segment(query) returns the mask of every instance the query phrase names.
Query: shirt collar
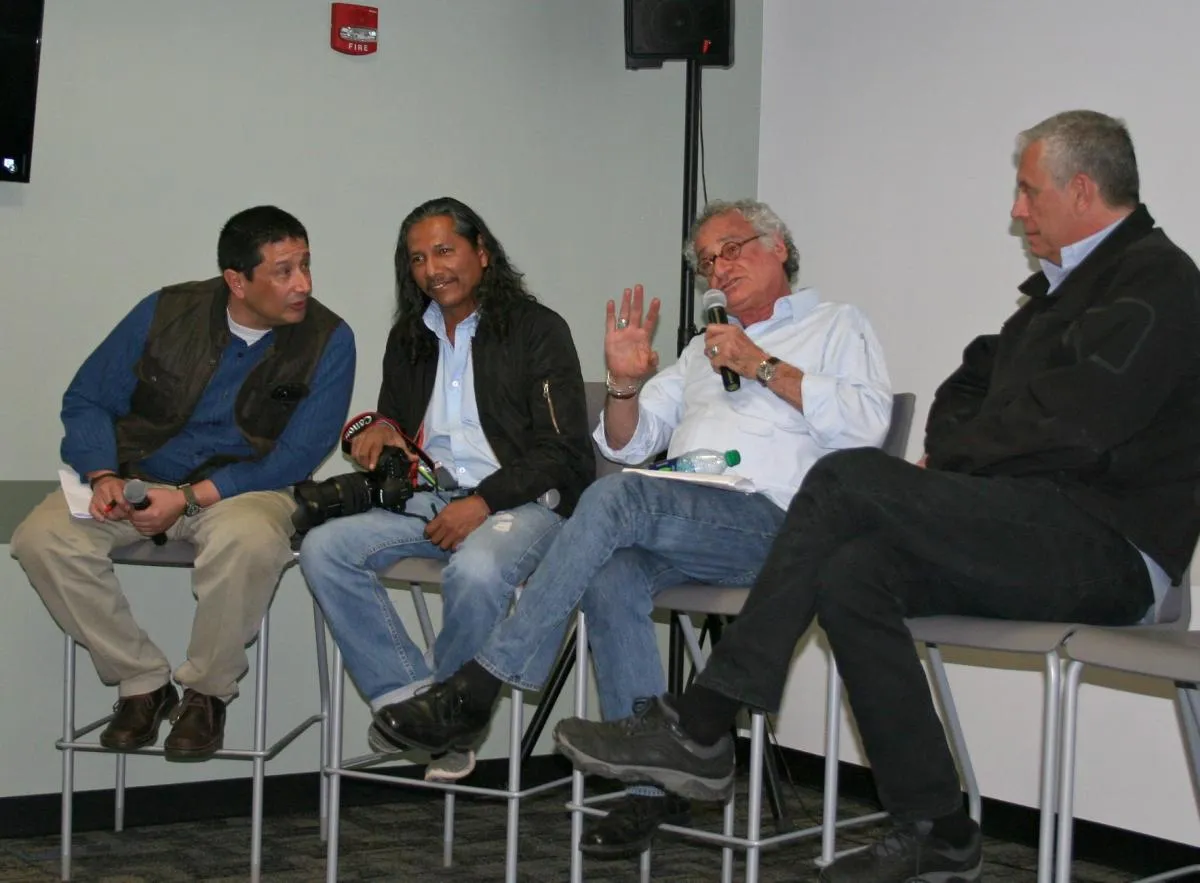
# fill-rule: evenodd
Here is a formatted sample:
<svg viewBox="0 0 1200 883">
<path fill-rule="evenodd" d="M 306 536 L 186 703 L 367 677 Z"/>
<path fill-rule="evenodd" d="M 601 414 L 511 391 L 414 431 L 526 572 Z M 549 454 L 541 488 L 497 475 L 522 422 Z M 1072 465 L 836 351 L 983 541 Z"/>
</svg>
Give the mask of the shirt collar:
<svg viewBox="0 0 1200 883">
<path fill-rule="evenodd" d="M 449 339 L 446 329 L 444 317 L 438 304 L 431 300 L 423 314 L 423 322 L 439 339 L 448 343 Z M 479 313 L 478 309 L 460 322 L 456 328 L 456 340 L 460 332 L 472 338 L 479 322 Z"/>
<path fill-rule="evenodd" d="M 1047 294 L 1052 293 L 1066 278 L 1125 218 L 1122 218 L 1092 235 L 1062 248 L 1061 253 L 1061 265 L 1053 263 L 1045 259 L 1038 259 L 1049 284 Z"/>
<path fill-rule="evenodd" d="M 780 298 L 774 303 L 772 315 L 758 324 L 787 320 L 799 320 L 818 305 L 820 298 L 819 292 L 814 288 L 805 287 L 797 290 L 788 295 Z M 736 317 L 730 316 L 729 320 L 731 324 L 736 324 L 741 327 L 746 327 Z"/>
</svg>

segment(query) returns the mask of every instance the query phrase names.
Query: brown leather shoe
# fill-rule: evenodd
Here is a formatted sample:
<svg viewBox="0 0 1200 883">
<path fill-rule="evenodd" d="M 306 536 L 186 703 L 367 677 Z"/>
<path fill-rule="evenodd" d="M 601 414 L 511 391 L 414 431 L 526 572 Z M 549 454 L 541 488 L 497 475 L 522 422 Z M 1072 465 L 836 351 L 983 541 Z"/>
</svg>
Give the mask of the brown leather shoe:
<svg viewBox="0 0 1200 883">
<path fill-rule="evenodd" d="M 223 731 L 225 720 L 225 704 L 218 698 L 202 694 L 192 689 L 185 689 L 182 701 L 172 716 L 173 726 L 164 743 L 164 755 L 168 761 L 202 761 L 211 757 L 223 744 Z"/>
<path fill-rule="evenodd" d="M 114 716 L 99 736 L 100 743 L 106 748 L 121 751 L 133 751 L 154 743 L 157 739 L 160 725 L 179 701 L 178 691 L 169 682 L 155 691 L 121 698 L 114 705 Z"/>
</svg>

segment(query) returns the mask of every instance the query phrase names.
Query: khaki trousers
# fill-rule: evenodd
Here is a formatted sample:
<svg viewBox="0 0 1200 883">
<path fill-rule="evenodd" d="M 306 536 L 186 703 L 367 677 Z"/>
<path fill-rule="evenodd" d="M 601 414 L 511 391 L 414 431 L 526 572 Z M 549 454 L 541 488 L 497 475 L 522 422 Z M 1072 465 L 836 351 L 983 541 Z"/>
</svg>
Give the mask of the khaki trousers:
<svg viewBox="0 0 1200 883">
<path fill-rule="evenodd" d="M 219 501 L 191 518 L 181 517 L 168 532 L 168 537 L 193 543 L 196 553 L 192 588 L 197 601 L 186 659 L 173 673 L 176 681 L 203 694 L 228 700 L 237 694 L 237 681 L 248 668 L 245 646 L 253 640 L 285 566 L 294 558 L 291 549 L 293 500 L 286 491 L 250 492 Z M 11 550 L 60 628 L 89 650 L 99 677 L 107 684 L 118 684 L 122 698 L 155 690 L 170 681 L 171 668 L 167 658 L 135 621 L 109 557 L 111 549 L 138 541 L 151 542 L 125 521 L 102 522 L 72 517 L 61 490 L 55 490 L 22 522 L 12 537 Z"/>
</svg>

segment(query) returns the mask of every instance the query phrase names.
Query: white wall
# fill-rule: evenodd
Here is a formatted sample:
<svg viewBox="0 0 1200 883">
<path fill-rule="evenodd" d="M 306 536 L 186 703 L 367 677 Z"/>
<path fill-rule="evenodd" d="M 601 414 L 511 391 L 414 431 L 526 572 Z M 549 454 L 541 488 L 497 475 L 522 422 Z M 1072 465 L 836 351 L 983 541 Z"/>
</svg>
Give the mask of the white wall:
<svg viewBox="0 0 1200 883">
<path fill-rule="evenodd" d="M 920 456 L 923 421 L 935 386 L 957 365 L 961 350 L 974 335 L 994 331 L 1016 305 L 1016 286 L 1031 270 L 1007 217 L 1014 190 L 1013 147 L 1017 132 L 1062 109 L 1089 107 L 1123 117 L 1129 123 L 1139 155 L 1144 197 L 1157 220 L 1181 246 L 1200 256 L 1200 214 L 1194 208 L 1200 177 L 1193 155 L 1200 122 L 1190 98 L 1200 73 L 1193 37 L 1200 27 L 1200 5 L 1178 2 L 1131 4 L 1109 0 L 986 3 L 925 0 L 901 4 L 877 0 L 768 0 L 764 9 L 763 91 L 758 192 L 791 223 L 801 254 L 801 274 L 831 299 L 854 302 L 868 310 L 883 340 L 896 390 L 915 390 L 919 406 L 909 457 Z M 1159 686 L 1134 695 L 1085 685 L 1082 706 L 1077 812 L 1079 816 L 1194 844 L 1200 843 L 1200 824 L 1171 706 Z M 1035 805 L 1042 678 L 1032 671 L 952 666 L 951 677 L 985 795 Z M 795 668 L 780 731 L 785 743 L 821 753 L 824 654 L 810 643 Z M 852 745 L 842 756 L 859 759 Z"/>
<path fill-rule="evenodd" d="M 115 0 L 97 4 L 52 0 L 47 4 L 32 184 L 0 186 L 0 286 L 7 304 L 0 330 L 0 395 L 10 419 L 0 425 L 0 480 L 51 478 L 58 460 L 60 394 L 81 360 L 134 301 L 162 284 L 213 275 L 216 233 L 227 216 L 248 205 L 271 201 L 296 213 L 310 230 L 316 294 L 356 329 L 360 360 L 353 407 L 373 404 L 393 297 L 392 254 L 400 220 L 416 203 L 441 194 L 457 195 L 480 211 L 542 299 L 568 318 L 589 380 L 602 376 L 599 321 L 605 300 L 637 280 L 666 302 L 659 344 L 665 362 L 673 358 L 677 311 L 685 72 L 678 63 L 657 71 L 624 71 L 622 3 L 593 0 L 386 0 L 380 3 L 381 50 L 373 57 L 352 59 L 328 49 L 329 4 L 323 0 L 209 0 L 203 3 Z M 15 563 L 3 553 L 0 568 L 4 615 L 0 619 L 0 746 L 0 796 L 56 792 L 60 637 Z M 704 72 L 709 195 L 736 198 L 753 192 L 756 183 L 762 4 L 740 0 L 735 68 Z M 274 606 L 276 653 L 271 715 L 279 723 L 316 697 L 306 591 L 295 573 L 287 575 Z M 189 615 L 185 574 L 123 573 L 138 616 L 174 659 L 185 645 Z M 240 765 L 170 766 L 149 761 L 129 765 L 134 785 L 247 773 Z M 95 712 L 107 707 L 114 694 L 97 686 L 85 658 L 82 705 Z M 86 757 L 79 777 L 84 787 L 110 787 L 110 762 Z M 314 768 L 315 740 L 311 752 L 287 753 L 271 767 L 276 773 Z M 247 731 L 249 701 L 231 706 L 230 735 Z M 366 717 L 352 700 L 348 747 L 365 734 Z M 346 470 L 337 460 L 323 474 Z"/>
</svg>

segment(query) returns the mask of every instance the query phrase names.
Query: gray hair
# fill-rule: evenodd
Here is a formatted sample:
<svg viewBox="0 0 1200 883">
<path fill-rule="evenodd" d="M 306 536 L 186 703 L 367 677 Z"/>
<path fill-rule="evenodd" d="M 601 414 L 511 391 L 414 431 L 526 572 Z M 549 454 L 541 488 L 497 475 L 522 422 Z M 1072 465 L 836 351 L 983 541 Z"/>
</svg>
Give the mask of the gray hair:
<svg viewBox="0 0 1200 883">
<path fill-rule="evenodd" d="M 799 254 L 789 229 L 779 216 L 764 202 L 747 199 L 733 201 L 714 200 L 708 203 L 692 225 L 683 252 L 685 258 L 693 271 L 697 271 L 698 257 L 695 246 L 695 241 L 701 227 L 714 217 L 732 212 L 739 214 L 762 236 L 779 236 L 785 244 L 787 253 L 783 268 L 790 284 L 795 285 L 799 268 Z"/>
<path fill-rule="evenodd" d="M 1074 175 L 1082 173 L 1095 181 L 1103 201 L 1111 207 L 1132 207 L 1139 203 L 1139 178 L 1132 140 L 1124 121 L 1091 110 L 1073 110 L 1057 114 L 1020 133 L 1017 140 L 1019 155 L 1036 142 L 1044 143 L 1043 163 L 1056 187 L 1062 188 Z"/>
</svg>

